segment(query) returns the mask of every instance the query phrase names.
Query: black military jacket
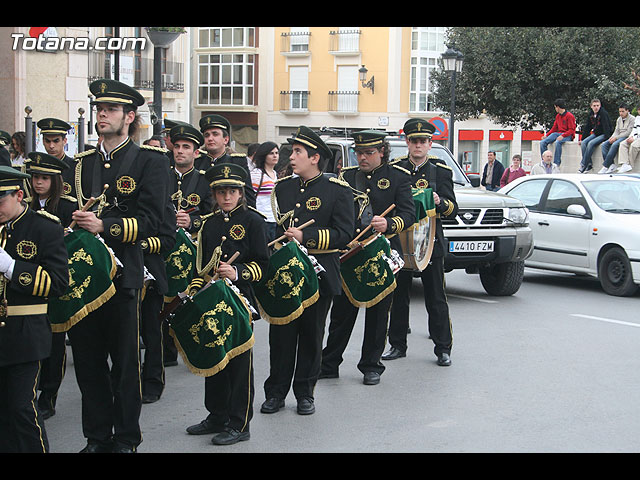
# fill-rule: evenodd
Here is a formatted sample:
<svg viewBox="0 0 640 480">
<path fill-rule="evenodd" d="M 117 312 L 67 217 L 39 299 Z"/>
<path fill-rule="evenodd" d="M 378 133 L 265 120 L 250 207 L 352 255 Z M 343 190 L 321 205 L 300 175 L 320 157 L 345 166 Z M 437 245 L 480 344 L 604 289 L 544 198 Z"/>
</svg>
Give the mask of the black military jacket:
<svg viewBox="0 0 640 480">
<path fill-rule="evenodd" d="M 63 182 L 63 194 L 68 195 L 74 197 L 76 196 L 75 179 L 75 172 L 76 160 L 73 158 L 65 154 L 62 159 L 68 166 L 68 168 L 64 169 L 61 174 Z M 63 224 L 64 227 L 68 226 L 68 224 Z"/>
<path fill-rule="evenodd" d="M 19 217 L 0 228 L 0 245 L 16 261 L 10 282 L 2 275 L 3 292 L 2 297 L 7 299 L 7 317 L 0 318 L 0 366 L 8 365 L 44 359 L 50 355 L 52 333 L 47 313 L 32 313 L 45 307 L 49 297 L 56 297 L 64 294 L 69 284 L 68 257 L 64 241 L 64 232 L 62 227 L 52 215 L 42 211 L 37 212 L 27 207 Z"/>
<path fill-rule="evenodd" d="M 277 237 L 281 236 L 289 226 L 298 227 L 312 219 L 314 223 L 302 229 L 303 237 L 302 244 L 318 261 L 326 271 L 319 275 L 320 293 L 326 295 L 338 295 L 342 292 L 340 273 L 340 250 L 346 250 L 348 244 L 353 238 L 354 227 L 353 196 L 350 188 L 343 181 L 321 173 L 306 182 L 296 175 L 278 180 L 272 192 L 272 204 L 276 205 L 277 210 L 274 215 L 279 224 L 276 231 Z"/>
<path fill-rule="evenodd" d="M 63 227 L 68 227 L 72 221 L 72 215 L 75 210 L 78 210 L 77 201 L 75 198 L 67 195 L 62 195 L 59 201 L 55 212 L 50 212 L 55 216 L 56 216 Z M 49 210 L 48 206 L 50 201 L 49 197 L 45 202 L 45 206 L 43 207 L 37 206 L 34 210 Z"/>
<path fill-rule="evenodd" d="M 170 191 L 168 166 L 164 150 L 149 146 L 138 146 L 130 138 L 111 152 L 108 160 L 101 151 L 93 150 L 76 155 L 76 186 L 81 186 L 77 194 L 79 205 L 83 206 L 92 195 L 97 198 L 102 192 L 104 183 L 108 185 L 106 193 L 106 203 L 101 206 L 95 205 L 92 210 L 97 211 L 104 224 L 104 230 L 101 235 L 107 245 L 111 247 L 123 266 L 115 281 L 116 287 L 139 289 L 143 287 L 144 271 L 144 260 L 140 241 L 156 235 L 163 221 Z"/>
<path fill-rule="evenodd" d="M 204 218 L 202 227 L 198 235 L 197 244 L 198 251 L 197 256 L 202 259 L 198 268 L 206 269 L 212 258 L 216 247 L 221 246 L 221 261 L 227 262 L 238 251 L 239 255 L 232 264 L 237 270 L 238 279 L 233 282 L 254 307 L 257 307 L 253 290 L 251 285 L 261 279 L 268 266 L 269 258 L 264 217 L 253 208 L 240 205 L 227 214 L 217 207 L 213 213 Z M 199 275 L 208 279 L 216 273 L 212 270 L 205 270 Z"/>
<path fill-rule="evenodd" d="M 402 167 L 411 172 L 412 186 L 416 188 L 432 188 L 437 193 L 441 200 L 439 205 L 436 205 L 436 212 L 439 214 L 436 219 L 436 234 L 432 257 L 442 257 L 445 253 L 444 235 L 441 218 L 452 217 L 456 216 L 458 208 L 452 178 L 452 170 L 443 160 L 438 157 L 433 155 L 429 155 L 426 161 L 421 166 L 415 166 L 410 160 L 408 156 L 401 157 L 394 161 L 393 163 Z"/>
<path fill-rule="evenodd" d="M 199 170 L 194 167 L 181 176 L 173 167 L 171 191 L 171 198 L 176 210 L 187 210 L 195 207 L 195 210 L 189 214 L 191 218 L 191 225 L 188 230 L 190 234 L 196 234 L 200 228 L 202 223 L 202 217 L 212 212 L 213 199 L 212 193 L 207 180 L 204 175 L 205 170 Z"/>
<path fill-rule="evenodd" d="M 256 194 L 253 188 L 250 172 L 248 159 L 245 154 L 239 153 L 226 153 L 215 159 L 205 151 L 201 151 L 201 155 L 195 159 L 195 168 L 205 171 L 212 166 L 218 163 L 233 163 L 242 166 L 247 172 L 247 179 L 245 185 L 245 197 L 247 205 L 252 207 L 256 207 Z"/>
<path fill-rule="evenodd" d="M 380 166 L 367 173 L 362 171 L 357 167 L 348 167 L 341 170 L 340 178 L 344 179 L 354 189 L 358 192 L 366 194 L 370 202 L 372 215 L 381 215 L 390 205 L 395 204 L 395 208 L 385 216 L 387 223 L 387 229 L 384 233 L 389 240 L 393 249 L 402 255 L 402 248 L 397 234 L 410 227 L 415 223 L 415 208 L 411 188 L 411 179 L 409 173 L 405 169 L 382 162 Z M 360 215 L 362 201 L 355 197 L 355 219 L 356 235 L 369 225 L 370 219 L 365 219 L 365 214 Z"/>
<path fill-rule="evenodd" d="M 165 211 L 165 216 L 157 234 L 151 237 L 141 240 L 140 244 L 144 255 L 144 264 L 155 279 L 155 287 L 157 292 L 164 295 L 168 290 L 168 281 L 166 271 L 165 259 L 171 252 L 175 245 L 176 237 L 176 214 L 175 209 L 171 201 L 167 201 Z"/>
</svg>

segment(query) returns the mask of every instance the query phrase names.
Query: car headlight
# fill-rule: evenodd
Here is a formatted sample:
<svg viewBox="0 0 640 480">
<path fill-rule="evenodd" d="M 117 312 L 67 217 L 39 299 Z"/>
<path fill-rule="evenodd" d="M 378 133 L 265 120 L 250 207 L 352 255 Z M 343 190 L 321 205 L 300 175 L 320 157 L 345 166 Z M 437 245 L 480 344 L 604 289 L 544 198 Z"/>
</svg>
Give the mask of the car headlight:
<svg viewBox="0 0 640 480">
<path fill-rule="evenodd" d="M 525 207 L 520 207 L 516 208 L 507 208 L 505 214 L 505 222 L 511 225 L 516 226 L 527 226 L 529 223 L 529 210 Z"/>
</svg>

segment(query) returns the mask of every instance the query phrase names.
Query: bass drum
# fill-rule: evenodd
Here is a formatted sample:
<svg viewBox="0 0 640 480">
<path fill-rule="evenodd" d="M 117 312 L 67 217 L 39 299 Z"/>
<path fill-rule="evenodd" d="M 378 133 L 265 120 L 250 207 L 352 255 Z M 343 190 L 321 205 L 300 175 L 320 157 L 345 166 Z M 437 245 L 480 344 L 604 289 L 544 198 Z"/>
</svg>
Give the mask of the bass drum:
<svg viewBox="0 0 640 480">
<path fill-rule="evenodd" d="M 427 217 L 416 223 L 410 228 L 405 230 L 399 234 L 403 252 L 404 266 L 403 270 L 422 271 L 428 266 L 433 250 L 435 238 L 435 228 L 436 217 Z"/>
</svg>

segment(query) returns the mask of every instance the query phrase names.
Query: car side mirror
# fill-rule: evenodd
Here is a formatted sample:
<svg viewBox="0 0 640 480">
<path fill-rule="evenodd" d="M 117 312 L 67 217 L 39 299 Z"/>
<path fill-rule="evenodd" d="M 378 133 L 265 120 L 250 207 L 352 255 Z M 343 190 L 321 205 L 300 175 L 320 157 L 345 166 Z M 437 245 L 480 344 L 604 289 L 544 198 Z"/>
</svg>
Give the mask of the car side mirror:
<svg viewBox="0 0 640 480">
<path fill-rule="evenodd" d="M 469 179 L 473 187 L 479 187 L 481 183 L 481 178 L 479 174 L 467 174 L 467 176 Z"/>
<path fill-rule="evenodd" d="M 585 216 L 586 215 L 586 211 L 583 205 L 573 204 L 569 205 L 567 209 L 567 213 L 571 215 L 581 216 Z"/>
</svg>

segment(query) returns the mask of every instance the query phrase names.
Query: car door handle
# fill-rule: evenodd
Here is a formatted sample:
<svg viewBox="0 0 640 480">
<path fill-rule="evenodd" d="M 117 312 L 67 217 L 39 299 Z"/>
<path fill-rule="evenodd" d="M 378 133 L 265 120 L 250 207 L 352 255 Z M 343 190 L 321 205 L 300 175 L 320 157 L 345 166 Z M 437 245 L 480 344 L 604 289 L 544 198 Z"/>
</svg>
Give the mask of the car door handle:
<svg viewBox="0 0 640 480">
<path fill-rule="evenodd" d="M 542 226 L 549 226 L 549 223 L 546 221 L 539 221 L 538 224 Z"/>
</svg>

